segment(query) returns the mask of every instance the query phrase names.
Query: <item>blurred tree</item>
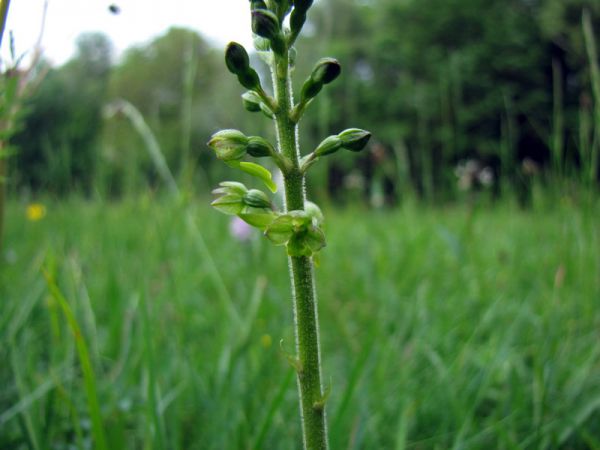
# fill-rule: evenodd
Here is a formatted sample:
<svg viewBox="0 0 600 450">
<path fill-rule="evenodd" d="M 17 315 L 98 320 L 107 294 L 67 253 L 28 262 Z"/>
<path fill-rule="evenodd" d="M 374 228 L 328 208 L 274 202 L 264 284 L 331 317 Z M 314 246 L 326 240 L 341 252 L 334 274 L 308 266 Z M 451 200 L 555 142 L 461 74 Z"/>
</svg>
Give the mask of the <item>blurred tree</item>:
<svg viewBox="0 0 600 450">
<path fill-rule="evenodd" d="M 221 51 L 214 48 L 194 31 L 180 28 L 171 28 L 167 33 L 145 45 L 128 50 L 119 65 L 115 68 L 110 85 L 110 99 L 122 98 L 134 105 L 142 114 L 156 136 L 169 166 L 173 171 L 190 177 L 193 165 L 200 168 L 203 178 L 207 177 L 207 170 L 212 169 L 213 159 L 205 149 L 208 138 L 215 127 L 231 126 L 240 115 L 231 105 L 239 101 L 237 87 L 227 72 L 223 63 Z M 105 136 L 105 158 L 110 164 L 110 172 L 117 178 L 112 180 L 113 189 L 138 189 L 147 177 L 153 178 L 155 172 L 143 146 L 143 142 L 133 131 L 127 121 L 110 121 Z M 136 179 L 135 173 L 144 175 L 143 179 Z M 123 183 L 129 185 L 119 187 Z"/>
<path fill-rule="evenodd" d="M 553 156 L 561 167 L 566 154 L 573 153 L 569 146 L 578 134 L 579 102 L 589 103 L 589 84 L 573 76 L 573 70 L 561 70 L 565 60 L 577 59 L 577 73 L 582 73 L 586 62 L 581 29 L 581 12 L 585 6 L 596 12 L 600 7 L 598 2 L 579 0 L 557 1 L 511 0 L 331 0 L 321 5 L 321 9 L 334 8 L 335 14 L 316 14 L 311 18 L 313 26 L 333 37 L 329 53 L 341 59 L 347 78 L 346 86 L 335 86 L 328 94 L 330 104 L 325 106 L 328 126 L 334 130 L 337 119 L 366 122 L 375 135 L 396 157 L 399 175 L 407 174 L 415 191 L 421 196 L 438 197 L 455 189 L 454 167 L 460 159 L 477 158 L 490 167 L 497 178 L 501 175 L 518 184 L 526 177 L 520 165 L 525 160 L 542 166 Z M 495 183 L 496 194 L 501 184 Z"/>
<path fill-rule="evenodd" d="M 77 50 L 75 58 L 59 69 L 49 69 L 46 77 L 40 87 L 27 104 L 29 111 L 22 131 L 15 136 L 14 143 L 20 148 L 16 159 L 19 181 L 34 189 L 45 188 L 62 194 L 74 188 L 80 188 L 85 191 L 91 188 L 97 161 L 98 137 L 102 125 L 101 110 L 106 94 L 112 54 L 112 45 L 106 36 L 95 33 L 82 35 L 77 42 Z"/>
</svg>

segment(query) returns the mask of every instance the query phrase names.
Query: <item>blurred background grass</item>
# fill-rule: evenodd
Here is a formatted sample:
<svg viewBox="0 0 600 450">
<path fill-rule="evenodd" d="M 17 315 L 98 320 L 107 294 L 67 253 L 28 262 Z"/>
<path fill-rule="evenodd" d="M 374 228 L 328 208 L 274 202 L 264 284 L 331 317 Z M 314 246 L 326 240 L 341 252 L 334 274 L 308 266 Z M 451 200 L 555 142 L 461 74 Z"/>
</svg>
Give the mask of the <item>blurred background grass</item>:
<svg viewBox="0 0 600 450">
<path fill-rule="evenodd" d="M 598 345 L 600 282 L 600 233 L 597 204 L 583 209 L 567 200 L 525 212 L 506 203 L 493 209 L 459 206 L 431 208 L 410 204 L 393 211 L 326 208 L 328 243 L 317 269 L 325 376 L 331 386 L 329 409 L 332 448 L 506 448 L 600 448 L 600 349 Z M 0 370 L 0 448 L 89 448 L 92 434 L 84 381 L 76 354 L 75 341 L 39 270 L 45 266 L 56 274 L 57 283 L 68 301 L 87 344 L 109 448 L 298 448 L 300 440 L 295 385 L 283 351 L 293 351 L 293 332 L 286 264 L 283 253 L 258 236 L 242 242 L 230 237 L 228 219 L 195 202 L 187 206 L 147 195 L 108 205 L 75 199 L 48 203 L 46 216 L 38 222 L 27 221 L 23 204 L 10 203 L 7 232 L 8 262 L 2 270 Z"/>
</svg>

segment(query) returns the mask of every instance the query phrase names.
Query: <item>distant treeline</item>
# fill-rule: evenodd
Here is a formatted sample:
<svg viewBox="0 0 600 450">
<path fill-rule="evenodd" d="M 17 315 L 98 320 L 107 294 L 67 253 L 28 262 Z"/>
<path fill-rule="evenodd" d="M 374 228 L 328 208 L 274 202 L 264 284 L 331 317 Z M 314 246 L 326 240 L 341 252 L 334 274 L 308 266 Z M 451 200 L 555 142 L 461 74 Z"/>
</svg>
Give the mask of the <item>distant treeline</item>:
<svg viewBox="0 0 600 450">
<path fill-rule="evenodd" d="M 350 191 L 377 204 L 392 203 L 409 194 L 432 200 L 452 199 L 460 189 L 487 191 L 493 196 L 514 192 L 526 203 L 530 186 L 537 180 L 549 186 L 558 183 L 598 186 L 598 155 L 600 151 L 600 79 L 598 53 L 600 45 L 600 1 L 589 0 L 323 0 L 310 14 L 312 35 L 299 42 L 296 79 L 299 86 L 322 53 L 338 58 L 343 68 L 342 77 L 323 91 L 305 116 L 301 140 L 305 153 L 316 147 L 318 137 L 338 133 L 346 123 L 360 123 L 374 133 L 370 148 L 360 159 L 331 157 L 315 173 L 329 189 L 311 195 L 345 197 Z M 269 134 L 268 118 L 242 110 L 241 89 L 225 68 L 221 48 L 216 48 L 192 31 L 175 28 L 146 45 L 130 49 L 116 62 L 109 39 L 100 33 L 80 36 L 76 57 L 62 67 L 46 67 L 46 76 L 26 102 L 27 115 L 20 131 L 11 141 L 18 151 L 11 161 L 10 182 L 11 190 L 47 190 L 60 194 L 75 190 L 115 197 L 150 187 L 159 188 L 161 182 L 143 136 L 124 115 L 106 115 L 109 105 L 124 99 L 140 112 L 153 133 L 175 177 L 199 192 L 205 191 L 224 175 L 205 144 L 213 131 L 235 125 L 250 134 Z M 255 66 L 267 77 L 263 63 L 256 57 Z"/>
</svg>

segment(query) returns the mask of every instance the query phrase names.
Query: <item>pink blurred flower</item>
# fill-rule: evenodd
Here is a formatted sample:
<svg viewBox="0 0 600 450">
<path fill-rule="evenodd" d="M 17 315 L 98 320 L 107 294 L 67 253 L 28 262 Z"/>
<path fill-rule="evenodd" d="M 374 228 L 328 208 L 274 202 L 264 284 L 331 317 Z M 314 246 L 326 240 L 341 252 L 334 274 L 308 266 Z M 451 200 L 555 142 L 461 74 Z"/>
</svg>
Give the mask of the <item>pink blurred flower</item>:
<svg viewBox="0 0 600 450">
<path fill-rule="evenodd" d="M 247 241 L 252 237 L 253 231 L 251 226 L 238 217 L 233 217 L 229 225 L 229 229 L 230 233 L 233 237 L 239 241 Z"/>
</svg>

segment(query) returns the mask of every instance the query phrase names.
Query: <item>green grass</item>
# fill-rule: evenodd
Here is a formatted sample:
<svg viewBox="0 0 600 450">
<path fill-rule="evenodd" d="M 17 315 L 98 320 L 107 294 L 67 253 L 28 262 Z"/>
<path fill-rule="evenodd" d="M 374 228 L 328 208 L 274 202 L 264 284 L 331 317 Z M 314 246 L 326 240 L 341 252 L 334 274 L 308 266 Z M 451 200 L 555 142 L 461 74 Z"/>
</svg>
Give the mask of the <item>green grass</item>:
<svg viewBox="0 0 600 450">
<path fill-rule="evenodd" d="M 104 429 L 109 449 L 251 449 L 299 449 L 301 442 L 296 388 L 284 353 L 294 348 L 286 256 L 261 238 L 244 244 L 228 238 L 228 220 L 199 203 L 189 211 L 180 205 L 144 197 L 111 205 L 76 200 L 48 204 L 48 216 L 36 223 L 26 221 L 23 203 L 9 204 L 4 265 L 0 273 L 0 449 L 48 449 L 93 448 L 94 437 Z M 392 212 L 326 210 L 328 243 L 317 270 L 325 380 L 331 387 L 328 409 L 333 449 L 600 449 L 600 207 L 578 207 L 567 201 L 523 212 L 506 205 L 474 210 L 459 206 L 433 210 L 408 206 Z M 57 287 L 74 315 L 72 324 L 64 318 L 64 307 L 50 291 L 41 271 L 54 260 Z M 98 398 L 101 424 L 90 413 L 90 388 Z M 85 346 L 90 371 L 81 359 L 79 338 Z"/>
</svg>

